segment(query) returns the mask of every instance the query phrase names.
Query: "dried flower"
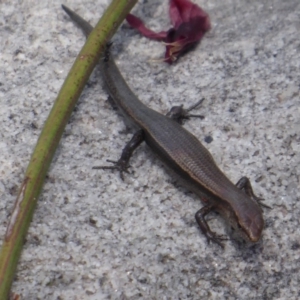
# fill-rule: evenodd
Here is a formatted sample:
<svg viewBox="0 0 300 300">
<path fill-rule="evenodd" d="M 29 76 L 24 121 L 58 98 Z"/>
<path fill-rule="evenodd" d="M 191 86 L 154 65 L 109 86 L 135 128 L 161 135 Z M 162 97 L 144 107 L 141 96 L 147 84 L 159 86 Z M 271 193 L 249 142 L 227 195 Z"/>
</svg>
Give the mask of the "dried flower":
<svg viewBox="0 0 300 300">
<path fill-rule="evenodd" d="M 157 33 L 147 28 L 141 20 L 132 14 L 127 15 L 126 19 L 131 26 L 139 31 L 143 36 L 160 41 L 163 41 L 166 45 L 165 61 L 169 63 L 176 61 L 178 57 L 196 44 L 211 27 L 208 14 L 195 4 L 188 0 L 170 0 L 169 14 L 173 27 L 167 31 L 162 31 Z"/>
</svg>

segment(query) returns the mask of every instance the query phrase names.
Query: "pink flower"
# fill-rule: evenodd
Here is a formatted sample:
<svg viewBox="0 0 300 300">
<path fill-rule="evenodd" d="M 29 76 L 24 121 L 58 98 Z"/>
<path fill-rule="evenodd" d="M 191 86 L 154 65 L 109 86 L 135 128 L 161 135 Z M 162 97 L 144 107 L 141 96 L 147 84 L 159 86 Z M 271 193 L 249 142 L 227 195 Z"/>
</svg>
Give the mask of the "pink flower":
<svg viewBox="0 0 300 300">
<path fill-rule="evenodd" d="M 169 63 L 176 61 L 178 57 L 196 44 L 211 27 L 208 14 L 195 4 L 188 0 L 170 0 L 169 14 L 173 27 L 167 31 L 162 31 L 157 33 L 145 27 L 144 23 L 138 18 L 131 14 L 127 15 L 126 19 L 131 26 L 139 31 L 143 36 L 160 41 L 163 41 L 166 45 L 165 61 Z"/>
</svg>

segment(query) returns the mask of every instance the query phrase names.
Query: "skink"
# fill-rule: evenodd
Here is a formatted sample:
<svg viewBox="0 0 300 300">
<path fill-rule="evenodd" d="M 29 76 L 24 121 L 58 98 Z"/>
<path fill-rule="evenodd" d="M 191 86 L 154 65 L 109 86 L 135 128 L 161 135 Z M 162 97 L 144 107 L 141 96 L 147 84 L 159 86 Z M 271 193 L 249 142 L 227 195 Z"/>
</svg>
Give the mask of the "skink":
<svg viewBox="0 0 300 300">
<path fill-rule="evenodd" d="M 128 86 L 116 65 L 108 49 L 100 64 L 100 69 L 108 92 L 117 106 L 130 121 L 134 128 L 138 130 L 132 139 L 126 146 L 123 151 L 120 159 L 116 162 L 116 166 L 107 168 L 118 168 L 122 171 L 126 170 L 131 154 L 143 140 L 155 152 L 166 165 L 178 175 L 185 185 L 198 195 L 205 205 L 195 214 L 196 220 L 207 239 L 222 245 L 215 233 L 211 231 L 205 219 L 206 215 L 211 211 L 216 211 L 223 215 L 245 240 L 251 242 L 256 242 L 260 239 L 264 225 L 262 210 L 259 203 L 259 199 L 254 194 L 249 180 L 244 176 L 235 186 L 218 167 L 208 150 L 199 142 L 197 138 L 185 129 L 175 120 L 159 113 L 149 108 L 140 101 Z M 87 37 L 93 28 L 93 27 L 67 7 L 62 6 L 71 18 L 75 22 L 82 28 Z"/>
</svg>

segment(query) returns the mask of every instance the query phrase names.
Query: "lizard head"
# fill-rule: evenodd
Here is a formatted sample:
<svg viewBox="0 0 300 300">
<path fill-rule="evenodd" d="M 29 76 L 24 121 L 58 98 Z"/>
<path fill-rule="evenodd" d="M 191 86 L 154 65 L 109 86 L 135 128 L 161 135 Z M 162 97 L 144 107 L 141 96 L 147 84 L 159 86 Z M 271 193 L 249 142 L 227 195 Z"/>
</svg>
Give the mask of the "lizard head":
<svg viewBox="0 0 300 300">
<path fill-rule="evenodd" d="M 235 213 L 236 217 L 236 221 L 235 226 L 239 233 L 246 241 L 254 243 L 258 242 L 261 236 L 264 225 L 264 219 L 263 221 L 262 211 L 258 203 L 251 199 L 247 199 L 247 202 L 239 205 L 238 213 Z M 248 205 L 250 200 L 252 206 Z"/>
</svg>

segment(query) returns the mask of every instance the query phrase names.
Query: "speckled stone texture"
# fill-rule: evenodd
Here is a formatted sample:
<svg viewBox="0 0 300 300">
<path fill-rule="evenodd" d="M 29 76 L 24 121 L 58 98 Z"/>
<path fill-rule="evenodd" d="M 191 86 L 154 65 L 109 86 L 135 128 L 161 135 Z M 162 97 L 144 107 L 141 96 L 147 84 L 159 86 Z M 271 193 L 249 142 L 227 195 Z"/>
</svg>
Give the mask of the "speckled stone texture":
<svg viewBox="0 0 300 300">
<path fill-rule="evenodd" d="M 102 88 L 99 71 L 95 71 L 76 108 L 64 134 L 49 173 L 32 222 L 12 289 L 24 299 L 208 299 L 299 299 L 300 273 L 300 194 L 299 189 L 300 167 L 300 107 L 299 94 L 300 72 L 300 0 L 213 0 L 209 1 L 194 1 L 210 14 L 213 28 L 194 51 L 187 54 L 172 66 L 156 61 L 164 56 L 163 44 L 142 37 L 124 23 L 114 38 L 113 50 L 123 74 L 132 88 L 144 103 L 164 114 L 173 104 L 191 105 L 204 96 L 206 100 L 196 113 L 206 115 L 204 120 L 191 120 L 185 126 L 207 146 L 224 172 L 235 182 L 244 174 L 252 180 L 254 189 L 272 209 L 264 209 L 265 227 L 262 243 L 246 248 L 236 241 L 227 241 L 225 251 L 216 245 L 208 245 L 194 220 L 194 214 L 202 205 L 197 197 L 174 182 L 155 155 L 144 144 L 137 150 L 131 163 L 133 172 L 122 182 L 116 172 L 92 170 L 92 166 L 105 164 L 107 159 L 118 159 L 122 148 L 131 136 L 125 129 L 122 118 L 114 112 L 106 101 L 108 95 Z M 0 240 L 4 234 L 17 192 L 33 148 L 55 98 L 76 56 L 85 40 L 82 33 L 61 10 L 61 1 L 22 1 L 13 0 L 0 2 L 0 103 Z M 133 11 L 155 30 L 169 29 L 168 1 L 140 1 Z M 64 2 L 94 25 L 109 3 L 105 0 L 87 1 L 73 0 Z M 224 221 L 213 213 L 209 218 L 212 230 L 224 234 Z M 208 144 L 204 139 L 210 136 L 214 139 Z"/>
</svg>

